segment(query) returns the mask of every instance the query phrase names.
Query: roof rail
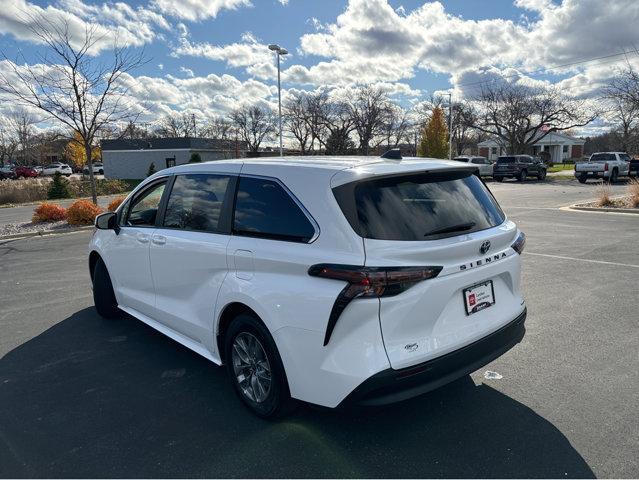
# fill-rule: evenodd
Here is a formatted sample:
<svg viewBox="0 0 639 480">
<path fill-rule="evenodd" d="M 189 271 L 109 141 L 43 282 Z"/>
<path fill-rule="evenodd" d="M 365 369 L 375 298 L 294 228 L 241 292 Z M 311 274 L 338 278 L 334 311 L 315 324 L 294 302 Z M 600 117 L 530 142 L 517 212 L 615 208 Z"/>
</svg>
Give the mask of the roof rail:
<svg viewBox="0 0 639 480">
<path fill-rule="evenodd" d="M 402 160 L 402 157 L 401 152 L 399 148 L 395 148 L 390 150 L 381 155 L 381 158 L 396 160 Z"/>
</svg>

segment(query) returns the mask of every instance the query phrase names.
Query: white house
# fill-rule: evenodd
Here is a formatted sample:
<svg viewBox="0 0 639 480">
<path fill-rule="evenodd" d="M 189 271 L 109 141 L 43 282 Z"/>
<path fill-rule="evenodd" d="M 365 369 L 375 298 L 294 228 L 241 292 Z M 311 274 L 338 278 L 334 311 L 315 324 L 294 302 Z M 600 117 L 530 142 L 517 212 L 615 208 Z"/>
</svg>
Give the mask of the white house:
<svg viewBox="0 0 639 480">
<path fill-rule="evenodd" d="M 532 152 L 526 152 L 533 155 L 545 157 L 553 163 L 560 163 L 567 159 L 580 158 L 583 156 L 583 148 L 585 140 L 573 137 L 556 132 L 552 132 L 547 135 L 537 142 L 532 147 Z M 479 155 L 494 161 L 501 155 L 507 155 L 507 150 L 498 139 L 489 139 L 478 144 Z"/>
</svg>

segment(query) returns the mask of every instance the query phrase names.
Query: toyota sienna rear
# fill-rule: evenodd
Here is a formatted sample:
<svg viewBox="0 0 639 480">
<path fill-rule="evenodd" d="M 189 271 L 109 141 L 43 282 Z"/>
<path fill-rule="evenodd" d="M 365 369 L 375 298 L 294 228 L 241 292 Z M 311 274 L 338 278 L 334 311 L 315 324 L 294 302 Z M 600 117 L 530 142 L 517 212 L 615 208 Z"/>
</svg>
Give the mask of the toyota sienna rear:
<svg viewBox="0 0 639 480">
<path fill-rule="evenodd" d="M 378 405 L 406 399 L 431 390 L 478 369 L 503 354 L 523 339 L 526 309 L 520 290 L 520 257 L 526 237 L 506 217 L 472 165 L 421 159 L 390 160 L 352 157 L 310 158 L 232 160 L 179 166 L 159 172 L 142 183 L 113 214 L 98 216 L 89 259 L 97 311 L 108 318 L 123 310 L 216 363 L 225 364 L 237 394 L 250 409 L 264 417 L 283 414 L 296 399 L 329 407 L 350 404 Z"/>
</svg>

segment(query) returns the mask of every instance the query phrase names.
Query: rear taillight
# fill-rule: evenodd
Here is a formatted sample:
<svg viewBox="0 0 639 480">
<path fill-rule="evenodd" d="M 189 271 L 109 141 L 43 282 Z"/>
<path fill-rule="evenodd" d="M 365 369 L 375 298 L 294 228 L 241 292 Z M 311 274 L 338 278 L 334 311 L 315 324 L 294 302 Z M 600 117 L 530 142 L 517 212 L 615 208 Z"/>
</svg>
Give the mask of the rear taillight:
<svg viewBox="0 0 639 480">
<path fill-rule="evenodd" d="M 517 253 L 521 255 L 524 249 L 526 241 L 526 237 L 524 233 L 520 232 L 517 237 L 515 241 L 511 246 Z"/>
<path fill-rule="evenodd" d="M 347 282 L 335 301 L 330 315 L 324 340 L 326 346 L 339 317 L 349 303 L 354 299 L 360 297 L 380 297 L 397 295 L 419 282 L 428 279 L 436 277 L 443 268 L 438 266 L 416 267 L 366 267 L 349 265 L 327 264 L 319 264 L 309 267 L 308 275 Z"/>
<path fill-rule="evenodd" d="M 604 171 L 608 171 L 609 170 L 609 166 L 608 163 L 605 163 L 604 167 Z"/>
</svg>

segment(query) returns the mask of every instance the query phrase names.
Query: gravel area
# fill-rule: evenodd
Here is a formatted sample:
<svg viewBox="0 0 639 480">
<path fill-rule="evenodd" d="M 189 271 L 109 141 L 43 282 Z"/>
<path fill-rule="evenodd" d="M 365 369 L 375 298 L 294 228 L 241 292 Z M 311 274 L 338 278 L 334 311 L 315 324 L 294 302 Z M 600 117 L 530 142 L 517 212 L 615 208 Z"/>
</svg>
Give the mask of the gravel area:
<svg viewBox="0 0 639 480">
<path fill-rule="evenodd" d="M 50 232 L 61 231 L 72 228 L 66 221 L 62 220 L 62 221 L 53 222 L 37 223 L 30 222 L 26 223 L 16 223 L 0 225 L 0 238 L 4 236 L 37 232 L 48 233 Z"/>
</svg>

